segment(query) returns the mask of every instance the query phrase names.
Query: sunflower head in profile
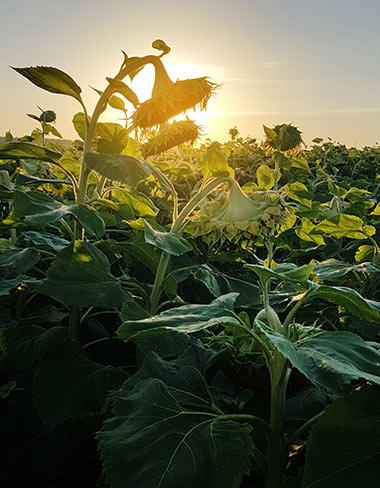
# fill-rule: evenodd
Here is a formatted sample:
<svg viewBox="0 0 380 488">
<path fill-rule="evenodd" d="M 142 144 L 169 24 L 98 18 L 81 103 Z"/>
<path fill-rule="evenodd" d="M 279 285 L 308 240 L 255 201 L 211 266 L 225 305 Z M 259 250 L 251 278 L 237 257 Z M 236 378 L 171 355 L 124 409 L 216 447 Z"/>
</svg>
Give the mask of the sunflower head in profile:
<svg viewBox="0 0 380 488">
<path fill-rule="evenodd" d="M 284 221 L 287 215 L 287 211 L 284 200 L 278 192 L 270 191 L 256 191 L 249 197 L 244 193 L 237 182 L 232 177 L 229 181 L 229 189 L 213 202 L 205 205 L 190 219 L 185 229 L 193 237 L 201 236 L 210 245 L 227 241 L 238 243 L 244 240 L 257 241 L 267 237 L 273 229 Z"/>
<path fill-rule="evenodd" d="M 164 125 L 158 132 L 158 133 L 151 138 L 144 144 L 141 147 L 141 151 L 144 158 L 160 154 L 176 146 L 186 142 L 193 144 L 200 134 L 200 128 L 192 120 L 186 120 Z"/>
<path fill-rule="evenodd" d="M 132 117 L 135 126 L 144 129 L 163 124 L 170 119 L 190 109 L 196 109 L 205 110 L 209 99 L 214 92 L 219 86 L 204 77 L 182 80 L 174 82 L 169 77 L 161 60 L 157 57 L 154 61 L 155 73 L 155 80 L 151 98 L 144 102 L 137 108 Z"/>
</svg>

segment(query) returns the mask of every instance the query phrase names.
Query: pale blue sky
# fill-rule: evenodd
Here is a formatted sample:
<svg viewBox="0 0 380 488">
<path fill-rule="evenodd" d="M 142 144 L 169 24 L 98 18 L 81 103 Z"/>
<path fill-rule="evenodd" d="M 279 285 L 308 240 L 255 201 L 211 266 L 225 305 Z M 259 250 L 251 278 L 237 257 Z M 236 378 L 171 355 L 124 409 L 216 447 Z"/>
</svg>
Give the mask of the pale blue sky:
<svg viewBox="0 0 380 488">
<path fill-rule="evenodd" d="M 35 123 L 24 115 L 28 112 L 37 113 L 36 105 L 55 110 L 58 116 L 57 127 L 66 138 L 73 138 L 72 115 L 81 109 L 73 99 L 41 91 L 7 66 L 52 65 L 69 73 L 83 89 L 83 96 L 91 111 L 97 97 L 87 85 L 104 88 L 104 78 L 115 74 L 122 59 L 120 49 L 124 49 L 130 55 L 143 55 L 155 52 L 149 47 L 154 39 L 162 37 L 173 50 L 165 59 L 173 79 L 206 75 L 224 86 L 210 102 L 207 115 L 199 118 L 208 137 L 224 140 L 229 128 L 236 125 L 243 136 L 263 137 L 262 124 L 271 125 L 292 122 L 301 129 L 307 142 L 316 137 L 328 137 L 349 145 L 373 145 L 380 140 L 380 0 L 298 0 L 172 1 L 68 0 L 57 2 L 53 0 L 0 0 L 2 23 L 0 34 L 1 55 L 0 60 L 0 136 L 10 129 L 18 136 L 30 133 Z M 140 84 L 140 96 L 151 81 L 151 71 L 147 70 L 135 82 Z M 119 117 L 117 112 L 108 112 L 106 117 Z"/>
</svg>

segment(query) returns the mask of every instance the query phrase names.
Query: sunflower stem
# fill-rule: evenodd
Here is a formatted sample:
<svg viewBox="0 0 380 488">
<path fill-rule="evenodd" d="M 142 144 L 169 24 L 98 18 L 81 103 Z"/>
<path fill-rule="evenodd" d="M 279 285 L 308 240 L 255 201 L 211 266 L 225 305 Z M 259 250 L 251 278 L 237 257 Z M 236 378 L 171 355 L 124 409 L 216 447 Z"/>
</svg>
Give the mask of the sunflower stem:
<svg viewBox="0 0 380 488">
<path fill-rule="evenodd" d="M 203 188 L 199 190 L 185 206 L 174 221 L 173 221 L 170 233 L 180 235 L 185 221 L 204 198 L 219 186 L 224 183 L 230 183 L 231 180 L 234 181 L 231 177 L 217 177 L 208 182 Z M 156 273 L 152 292 L 150 297 L 149 312 L 153 315 L 157 312 L 157 308 L 162 291 L 162 286 L 165 278 L 166 272 L 170 259 L 170 255 L 163 251 L 161 255 L 158 267 Z"/>
</svg>

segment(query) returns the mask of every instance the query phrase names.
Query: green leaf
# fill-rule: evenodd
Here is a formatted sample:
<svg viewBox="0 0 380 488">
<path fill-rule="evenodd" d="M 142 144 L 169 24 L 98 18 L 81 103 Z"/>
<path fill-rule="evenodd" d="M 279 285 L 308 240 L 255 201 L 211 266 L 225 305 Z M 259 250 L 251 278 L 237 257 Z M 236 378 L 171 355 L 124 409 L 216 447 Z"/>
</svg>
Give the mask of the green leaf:
<svg viewBox="0 0 380 488">
<path fill-rule="evenodd" d="M 118 79 L 107 78 L 107 80 L 110 84 L 114 94 L 115 92 L 119 93 L 123 96 L 131 103 L 136 109 L 140 103 L 138 98 L 134 91 L 129 87 L 122 81 Z M 112 106 L 110 102 L 112 98 L 116 98 L 123 103 L 124 108 L 124 103 L 120 98 L 116 97 L 111 97 L 107 102 Z M 117 106 L 112 108 L 118 108 Z M 120 110 L 125 110 L 123 108 Z M 119 104 L 119 102 L 116 103 Z"/>
<path fill-rule="evenodd" d="M 129 137 L 127 130 L 123 128 L 120 124 L 114 123 L 108 122 L 110 123 L 97 123 L 96 130 L 94 136 L 94 141 L 96 150 L 100 153 L 113 154 L 120 154 L 127 145 L 130 138 Z"/>
<path fill-rule="evenodd" d="M 33 393 L 35 406 L 38 414 L 48 430 L 52 430 L 66 420 L 82 418 L 100 414 L 104 412 L 108 391 L 112 389 L 118 389 L 126 378 L 126 374 L 120 369 L 95 363 L 84 356 L 78 347 L 70 346 L 63 349 L 53 355 L 47 357 L 39 363 L 33 383 Z"/>
<path fill-rule="evenodd" d="M 123 100 L 117 96 L 115 95 L 114 95 L 109 98 L 108 103 L 111 107 L 117 110 L 120 110 L 125 111 L 125 104 Z"/>
<path fill-rule="evenodd" d="M 122 324 L 117 331 L 118 336 L 125 341 L 132 340 L 164 334 L 173 330 L 190 334 L 216 325 L 240 324 L 234 316 L 233 309 L 238 293 L 230 293 L 216 299 L 207 305 L 197 304 L 186 305 L 163 312 L 156 316 L 146 319 L 135 321 L 127 321 Z"/>
<path fill-rule="evenodd" d="M 327 408 L 323 416 L 313 427 L 307 443 L 306 462 L 302 488 L 356 488 L 360 486 L 371 487 L 378 486 L 379 480 L 380 446 L 380 428 L 378 407 L 380 403 L 380 391 L 361 390 L 355 392 L 351 395 L 340 399 Z"/>
<path fill-rule="evenodd" d="M 235 278 L 230 277 L 207 265 L 201 265 L 196 267 L 196 269 L 193 273 L 194 278 L 204 283 L 212 294 L 216 297 L 232 292 L 238 292 L 239 294 L 236 304 L 237 307 L 245 307 L 249 308 L 258 306 L 262 304 L 261 293 L 259 287 L 251 283 Z"/>
<path fill-rule="evenodd" d="M 120 281 L 111 274 L 109 261 L 103 253 L 93 245 L 87 242 L 77 241 L 59 253 L 47 273 L 47 279 L 37 288 L 38 292 L 49 296 L 63 303 L 80 307 L 91 306 L 112 308 L 120 306 L 124 299 L 124 292 Z"/>
<path fill-rule="evenodd" d="M 227 391 L 220 392 L 216 377 L 212 378 L 211 367 L 219 355 L 215 352 L 207 349 L 197 340 L 192 338 L 189 345 L 186 349 L 177 359 L 168 361 L 163 360 L 160 356 L 151 351 L 146 354 L 144 358 L 144 363 L 137 373 L 128 379 L 125 389 L 131 391 L 140 381 L 152 378 L 160 379 L 169 388 L 170 392 L 176 400 L 188 408 L 193 408 L 210 409 L 212 405 L 216 405 L 220 408 L 225 407 L 225 403 L 234 403 L 234 397 Z"/>
<path fill-rule="evenodd" d="M 28 159 L 39 160 L 49 162 L 55 162 L 59 160 L 62 156 L 59 152 L 52 151 L 44 147 L 28 143 L 20 142 L 11 142 L 0 145 L 0 160 L 12 159 Z"/>
<path fill-rule="evenodd" d="M 313 242 L 318 245 L 324 245 L 325 243 L 323 236 L 315 233 L 316 226 L 306 218 L 301 218 L 301 227 L 295 231 L 299 238 L 305 241 L 309 241 Z"/>
<path fill-rule="evenodd" d="M 165 232 L 155 231 L 145 220 L 144 233 L 144 237 L 146 242 L 162 250 L 171 255 L 177 256 L 182 255 L 192 250 L 192 246 L 182 237 L 176 234 Z"/>
<path fill-rule="evenodd" d="M 61 347 L 69 341 L 68 329 L 63 327 L 53 327 L 49 329 L 45 329 L 37 326 L 25 326 L 5 329 L 3 338 L 5 349 L 5 355 L 2 359 L 3 365 L 5 364 L 9 369 L 16 371 L 31 370 L 36 362 L 40 360 L 46 355 L 52 353 Z"/>
<path fill-rule="evenodd" d="M 301 266 L 298 266 L 292 263 L 285 263 L 278 265 L 271 269 L 261 265 L 247 264 L 244 267 L 254 272 L 259 278 L 264 285 L 269 279 L 274 278 L 281 281 L 286 282 L 293 282 L 302 283 L 307 281 L 314 268 L 314 264 L 310 264 Z"/>
<path fill-rule="evenodd" d="M 380 384 L 380 371 L 378 365 L 380 361 L 379 345 L 371 342 L 366 342 L 357 335 L 346 331 L 319 331 L 293 343 L 282 334 L 271 329 L 259 321 L 260 328 L 276 348 L 302 373 L 316 386 L 334 392 L 339 391 L 342 385 L 348 383 L 352 380 L 363 379 Z"/>
<path fill-rule="evenodd" d="M 140 217 L 155 217 L 157 212 L 153 202 L 144 194 L 140 192 L 134 190 L 122 189 L 117 189 L 112 191 L 113 199 L 117 202 L 130 208 L 133 218 Z M 119 208 L 119 212 L 123 217 L 122 209 L 123 208 Z"/>
<path fill-rule="evenodd" d="M 341 306 L 354 315 L 360 318 L 371 322 L 375 321 L 376 322 L 380 320 L 379 308 L 379 304 L 363 298 L 359 293 L 352 289 L 345 287 L 336 287 L 318 284 L 309 282 L 309 289 L 306 296 L 309 298 L 321 298 Z"/>
<path fill-rule="evenodd" d="M 104 232 L 104 222 L 94 209 L 87 205 L 73 205 L 69 206 L 61 203 L 55 200 L 45 193 L 38 191 L 24 191 L 18 188 L 15 193 L 14 206 L 14 215 L 17 217 L 24 217 L 27 222 L 44 226 L 48 224 L 52 224 L 69 215 L 74 216 L 89 234 L 101 237 Z"/>
<path fill-rule="evenodd" d="M 89 152 L 86 155 L 86 163 L 91 169 L 112 180 L 118 181 L 122 183 L 128 182 L 135 187 L 142 181 L 149 177 L 151 173 L 148 167 L 144 163 L 133 157 L 125 154 L 114 155 Z"/>
<path fill-rule="evenodd" d="M 104 473 L 108 483 L 121 488 L 135 486 L 141 488 L 170 488 L 182 486 L 189 488 L 239 488 L 243 474 L 248 473 L 252 450 L 251 429 L 249 425 L 221 419 L 211 414 L 184 410 L 160 380 L 150 379 L 139 383 L 131 393 L 122 392 L 115 395 L 114 418 L 105 422 L 103 430 L 97 436 L 104 465 Z"/>
<path fill-rule="evenodd" d="M 340 214 L 329 219 L 324 220 L 318 224 L 310 234 L 329 234 L 332 236 L 337 238 L 346 237 L 354 239 L 365 239 L 367 236 L 363 232 L 364 223 L 362 219 L 353 215 Z M 366 226 L 365 230 L 368 235 L 373 235 L 377 230 L 371 226 Z"/>
<path fill-rule="evenodd" d="M 85 114 L 82 112 L 77 112 L 73 117 L 72 121 L 75 129 L 80 138 L 83 140 L 85 139 L 86 130 L 85 119 Z"/>
<path fill-rule="evenodd" d="M 41 246 L 45 246 L 50 248 L 56 251 L 61 251 L 71 243 L 65 239 L 50 233 L 44 232 L 29 231 L 25 231 L 20 235 L 26 240 L 31 241 L 34 245 Z"/>
<path fill-rule="evenodd" d="M 369 215 L 380 216 L 380 203 L 378 203 L 375 208 Z"/>
<path fill-rule="evenodd" d="M 104 234 L 105 230 L 105 224 L 103 220 L 95 209 L 86 204 L 81 204 L 79 205 L 71 205 L 68 210 L 70 214 L 74 216 L 82 226 L 89 235 L 93 235 L 99 238 Z"/>
<path fill-rule="evenodd" d="M 234 176 L 234 172 L 228 165 L 227 159 L 223 152 L 222 148 L 220 143 L 214 141 L 209 147 L 203 154 L 199 162 L 203 175 L 204 181 L 212 177 L 223 177 Z"/>
<path fill-rule="evenodd" d="M 362 273 L 379 272 L 380 270 L 378 267 L 370 263 L 354 264 L 347 263 L 342 261 L 334 260 L 327 260 L 315 265 L 314 272 L 317 276 L 319 281 L 334 280 L 340 278 L 353 271 L 358 273 Z"/>
<path fill-rule="evenodd" d="M 360 245 L 355 254 L 355 261 L 359 262 L 361 261 L 368 260 L 372 260 L 374 255 L 374 247 L 371 245 Z"/>
<path fill-rule="evenodd" d="M 309 208 L 312 206 L 313 195 L 302 182 L 294 182 L 286 185 L 285 189 L 288 196 L 292 199 L 296 201 Z"/>
<path fill-rule="evenodd" d="M 8 279 L 2 278 L 0 281 L 0 296 L 6 295 L 8 293 L 13 289 L 17 287 L 17 285 L 21 282 L 23 278 L 22 276 L 17 276 L 19 277 Z"/>
<path fill-rule="evenodd" d="M 62 71 L 53 67 L 38 66 L 32 67 L 19 68 L 11 67 L 16 71 L 37 86 L 47 91 L 54 93 L 67 95 L 81 101 L 81 89 L 71 77 Z"/>
<path fill-rule="evenodd" d="M 15 249 L 9 247 L 9 249 L 1 250 L 0 255 L 0 276 L 3 278 L 14 278 L 19 275 L 26 273 L 32 269 L 35 264 L 39 261 L 40 253 L 35 248 Z"/>
<path fill-rule="evenodd" d="M 266 190 L 270 190 L 273 188 L 274 184 L 274 171 L 266 165 L 262 163 L 257 170 L 257 179 L 258 185 Z"/>
</svg>

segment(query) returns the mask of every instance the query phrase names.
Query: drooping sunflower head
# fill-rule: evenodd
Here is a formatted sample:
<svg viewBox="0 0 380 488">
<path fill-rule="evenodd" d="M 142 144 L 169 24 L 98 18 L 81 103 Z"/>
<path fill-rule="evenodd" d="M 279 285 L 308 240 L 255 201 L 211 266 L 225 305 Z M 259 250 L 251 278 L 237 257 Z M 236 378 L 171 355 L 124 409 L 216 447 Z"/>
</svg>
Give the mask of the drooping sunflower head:
<svg viewBox="0 0 380 488">
<path fill-rule="evenodd" d="M 299 129 L 291 124 L 282 124 L 280 125 L 276 125 L 273 129 L 263 125 L 266 136 L 265 146 L 269 147 L 278 151 L 285 152 L 285 151 L 298 150 L 303 142 Z"/>
<path fill-rule="evenodd" d="M 185 121 L 173 122 L 172 124 L 168 124 L 162 127 L 156 135 L 152 137 L 149 141 L 142 145 L 141 151 L 144 158 L 162 153 L 180 144 L 187 142 L 194 143 L 198 137 L 201 129 L 191 120 L 187 120 Z"/>
<path fill-rule="evenodd" d="M 224 192 L 218 199 L 211 203 L 205 205 L 190 219 L 185 228 L 188 233 L 194 237 L 201 236 L 210 245 L 218 242 L 222 243 L 226 240 L 237 243 L 243 240 L 254 241 L 267 237 L 272 229 L 283 222 L 287 216 L 287 212 L 284 200 L 278 192 L 270 191 L 264 191 L 254 192 L 250 198 L 244 193 L 237 182 L 231 178 L 228 192 Z"/>
<path fill-rule="evenodd" d="M 145 129 L 162 124 L 172 118 L 190 109 L 198 108 L 205 111 L 208 101 L 218 85 L 208 80 L 206 76 L 201 78 L 182 80 L 177 81 L 171 84 L 167 84 L 166 88 L 154 91 L 159 93 L 140 105 L 134 113 L 132 118 L 135 125 L 141 129 Z"/>
</svg>

